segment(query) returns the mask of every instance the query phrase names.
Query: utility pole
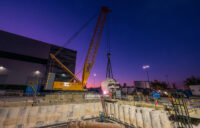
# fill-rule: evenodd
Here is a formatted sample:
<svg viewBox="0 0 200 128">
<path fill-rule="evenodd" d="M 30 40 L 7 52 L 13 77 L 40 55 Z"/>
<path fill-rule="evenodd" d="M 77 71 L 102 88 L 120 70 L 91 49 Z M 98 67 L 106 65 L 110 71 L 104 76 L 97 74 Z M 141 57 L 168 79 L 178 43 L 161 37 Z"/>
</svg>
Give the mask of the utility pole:
<svg viewBox="0 0 200 128">
<path fill-rule="evenodd" d="M 150 87 L 150 82 L 148 70 L 150 67 L 149 65 L 145 65 L 142 67 L 146 72 L 147 76 L 147 80 Z"/>
<path fill-rule="evenodd" d="M 147 75 L 147 79 L 149 83 L 150 82 L 149 79 L 149 74 L 147 69 L 146 71 Z"/>
<path fill-rule="evenodd" d="M 168 80 L 168 75 L 166 75 L 167 85 L 168 83 L 168 89 L 170 87 L 169 78 Z"/>
<path fill-rule="evenodd" d="M 94 87 L 95 85 L 95 81 L 96 73 L 92 74 L 94 75 Z"/>
</svg>

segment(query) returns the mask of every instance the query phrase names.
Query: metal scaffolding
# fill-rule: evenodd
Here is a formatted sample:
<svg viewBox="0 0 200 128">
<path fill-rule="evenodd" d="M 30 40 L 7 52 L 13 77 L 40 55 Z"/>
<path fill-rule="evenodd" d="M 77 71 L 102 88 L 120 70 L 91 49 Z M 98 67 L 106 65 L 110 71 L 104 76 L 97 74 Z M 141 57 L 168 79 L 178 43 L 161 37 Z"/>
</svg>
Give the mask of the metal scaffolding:
<svg viewBox="0 0 200 128">
<path fill-rule="evenodd" d="M 172 100 L 171 101 L 174 111 L 174 117 L 177 123 L 177 127 L 180 128 L 193 128 L 189 114 L 186 102 L 185 103 L 185 98 L 183 94 L 179 93 L 173 93 L 171 96 Z"/>
</svg>

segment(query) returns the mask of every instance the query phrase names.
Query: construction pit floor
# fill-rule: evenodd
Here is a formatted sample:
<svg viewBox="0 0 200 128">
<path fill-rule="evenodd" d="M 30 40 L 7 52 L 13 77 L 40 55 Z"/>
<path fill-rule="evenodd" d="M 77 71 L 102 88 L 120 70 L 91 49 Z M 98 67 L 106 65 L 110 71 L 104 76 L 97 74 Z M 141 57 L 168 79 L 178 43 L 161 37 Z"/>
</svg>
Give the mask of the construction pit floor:
<svg viewBox="0 0 200 128">
<path fill-rule="evenodd" d="M 84 99 L 77 95 L 71 97 L 70 99 L 68 94 L 66 98 L 58 96 L 54 95 L 56 96 L 38 97 L 37 103 L 33 102 L 30 98 L 28 99 L 23 97 L 15 99 L 14 96 L 8 100 L 0 100 L 0 128 L 38 128 L 42 127 L 71 128 L 99 128 L 104 127 L 113 128 L 123 127 L 144 128 L 175 128 L 176 126 L 174 121 L 169 119 L 170 115 L 168 111 L 164 110 L 166 106 L 157 105 L 155 109 L 155 105 L 149 104 L 142 102 L 123 101 L 109 100 L 105 100 L 105 109 L 107 114 L 106 123 L 95 120 L 100 118 L 100 113 L 103 112 L 102 103 L 100 99 Z M 194 125 L 193 124 L 193 128 L 200 128 L 200 124 L 198 123 Z M 198 115 L 199 111 L 194 112 Z"/>
<path fill-rule="evenodd" d="M 89 119 L 82 121 L 84 120 L 80 121 L 72 121 L 64 123 L 56 124 L 52 125 L 48 125 L 40 127 L 41 128 L 123 128 L 127 127 L 132 128 L 129 126 L 125 126 L 127 125 L 111 120 L 107 119 L 102 122 L 100 118 L 92 118 L 94 119 Z"/>
</svg>

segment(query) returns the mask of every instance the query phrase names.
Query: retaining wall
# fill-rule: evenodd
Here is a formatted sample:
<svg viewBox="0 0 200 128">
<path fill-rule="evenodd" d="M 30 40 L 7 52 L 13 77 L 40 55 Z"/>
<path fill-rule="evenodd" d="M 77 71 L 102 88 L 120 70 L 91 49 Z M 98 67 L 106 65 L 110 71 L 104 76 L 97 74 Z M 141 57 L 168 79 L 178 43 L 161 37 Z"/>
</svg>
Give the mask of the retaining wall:
<svg viewBox="0 0 200 128">
<path fill-rule="evenodd" d="M 109 116 L 115 120 L 134 126 L 138 128 L 173 128 L 172 122 L 168 119 L 168 115 L 166 111 L 160 110 L 155 110 L 150 108 L 140 107 L 136 107 L 132 105 L 128 105 L 117 103 L 112 103 L 106 102 L 106 108 L 108 116 Z"/>
<path fill-rule="evenodd" d="M 34 106 L 14 107 L 0 107 L 0 128 L 26 128 L 35 127 L 52 124 L 66 122 L 72 120 L 79 120 L 88 118 L 99 117 L 99 112 L 102 111 L 102 107 L 101 102 L 93 102 L 89 103 L 79 103 L 81 104 L 75 103 L 58 105 L 38 106 Z"/>
<path fill-rule="evenodd" d="M 89 102 L 87 103 L 83 102 L 81 103 L 69 103 L 58 105 L 29 106 L 13 107 L 0 107 L 0 128 L 25 128 L 36 127 L 71 121 L 76 121 L 89 118 L 99 117 L 99 114 L 102 110 L 102 106 L 101 102 Z M 112 119 L 139 128 L 173 128 L 174 126 L 172 122 L 168 119 L 168 115 L 166 111 L 162 110 L 155 110 L 151 108 L 137 107 L 133 105 L 129 105 L 116 102 L 117 103 L 105 102 L 105 104 L 108 116 Z M 200 125 L 192 127 L 199 128 Z"/>
</svg>

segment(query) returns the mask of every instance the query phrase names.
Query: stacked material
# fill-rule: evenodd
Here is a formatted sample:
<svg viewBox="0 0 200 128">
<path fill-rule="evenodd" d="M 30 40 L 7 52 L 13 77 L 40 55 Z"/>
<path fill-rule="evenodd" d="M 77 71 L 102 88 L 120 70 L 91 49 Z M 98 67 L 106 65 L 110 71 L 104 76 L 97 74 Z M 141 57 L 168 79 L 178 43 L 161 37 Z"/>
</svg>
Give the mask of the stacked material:
<svg viewBox="0 0 200 128">
<path fill-rule="evenodd" d="M 73 102 L 71 101 L 77 102 L 87 100 L 97 100 L 95 99 L 99 100 L 100 99 L 100 95 L 99 94 L 89 93 L 71 93 L 61 94 L 63 93 L 59 94 L 59 93 L 57 94 L 49 94 L 45 95 L 44 101 L 48 102 L 49 103 L 67 102 Z"/>
<path fill-rule="evenodd" d="M 76 93 L 78 94 L 74 93 L 68 93 L 70 94 L 66 93 L 68 94 L 51 94 L 45 95 L 45 101 L 53 103 L 60 102 L 64 102 L 79 101 L 83 101 L 84 99 L 84 94 L 79 93 L 81 94 Z"/>
<path fill-rule="evenodd" d="M 71 96 L 74 98 L 71 100 L 76 102 L 77 101 L 83 101 L 84 99 L 84 94 L 76 94 L 76 93 Z"/>
</svg>

